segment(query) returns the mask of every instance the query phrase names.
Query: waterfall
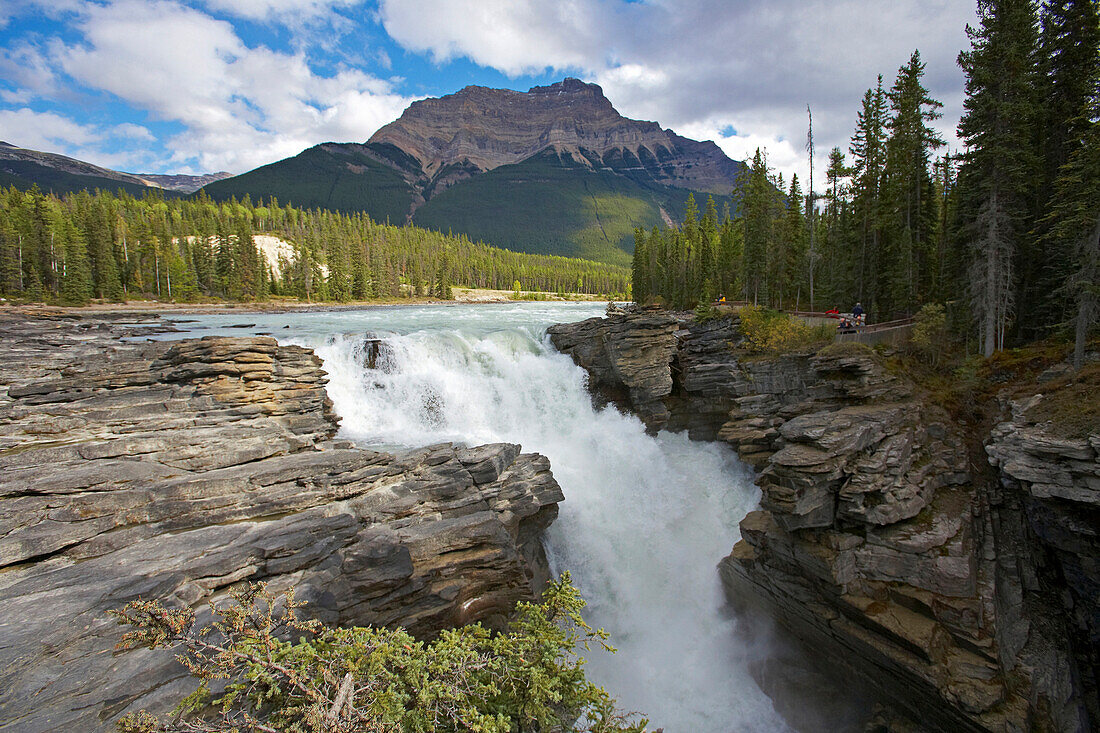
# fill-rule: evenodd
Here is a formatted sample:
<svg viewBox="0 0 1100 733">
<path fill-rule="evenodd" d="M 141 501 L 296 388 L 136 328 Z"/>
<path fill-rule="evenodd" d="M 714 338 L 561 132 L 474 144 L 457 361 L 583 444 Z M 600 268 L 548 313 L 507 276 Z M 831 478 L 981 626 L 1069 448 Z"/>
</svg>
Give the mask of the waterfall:
<svg viewBox="0 0 1100 733">
<path fill-rule="evenodd" d="M 617 655 L 594 651 L 588 655 L 590 678 L 606 687 L 624 709 L 643 713 L 667 731 L 781 731 L 789 729 L 748 672 L 761 653 L 737 629 L 737 620 L 724 611 L 716 565 L 738 538 L 738 522 L 760 499 L 749 472 L 725 446 L 693 442 L 675 434 L 646 435 L 641 422 L 612 408 L 595 410 L 585 388 L 585 373 L 545 343 L 543 325 L 484 320 L 477 325 L 417 326 L 402 333 L 375 330 L 368 343 L 363 336 L 333 335 L 312 342 L 330 375 L 329 393 L 341 418 L 341 436 L 370 446 L 418 446 L 450 440 L 472 444 L 503 441 L 521 443 L 525 451 L 546 454 L 566 497 L 546 540 L 554 571 L 569 570 L 589 605 L 586 620 L 609 631 Z"/>
</svg>

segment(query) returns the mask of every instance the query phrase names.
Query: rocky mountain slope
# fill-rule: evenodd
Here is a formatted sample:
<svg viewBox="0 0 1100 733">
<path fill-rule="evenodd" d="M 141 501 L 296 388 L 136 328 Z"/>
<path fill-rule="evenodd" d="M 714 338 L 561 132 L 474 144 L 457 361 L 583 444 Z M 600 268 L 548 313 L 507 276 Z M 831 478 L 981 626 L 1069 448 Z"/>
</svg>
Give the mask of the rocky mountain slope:
<svg viewBox="0 0 1100 733">
<path fill-rule="evenodd" d="M 990 468 L 972 461 L 962 429 L 906 379 L 887 370 L 871 351 L 848 344 L 811 353 L 764 357 L 741 351 L 737 320 L 699 322 L 662 312 L 638 311 L 551 328 L 551 341 L 588 371 L 594 393 L 638 414 L 650 429 L 688 430 L 694 439 L 728 442 L 758 473 L 762 507 L 741 521 L 741 539 L 719 568 L 732 603 L 762 609 L 816 653 L 831 671 L 847 670 L 897 712 L 884 723 L 889 729 L 955 731 L 1091 731 L 1100 719 L 1097 695 L 1100 565 L 1100 438 L 1062 438 L 1027 415 L 1030 404 L 1016 404 L 986 439 Z"/>
<path fill-rule="evenodd" d="M 204 187 L 213 198 L 250 194 L 253 198 L 274 196 L 300 206 L 367 212 L 374 218 L 453 230 L 511 249 L 548 254 L 574 255 L 625 264 L 632 246 L 632 229 L 663 223 L 666 216 L 679 216 L 688 193 L 726 197 L 737 187 L 742 164 L 729 159 L 713 142 L 696 142 L 657 125 L 620 116 L 598 85 L 568 80 L 522 92 L 471 86 L 446 96 L 414 102 L 399 119 L 379 129 L 366 143 L 325 143 L 289 159 Z"/>
<path fill-rule="evenodd" d="M 58 154 L 21 148 L 0 141 L 0 185 L 27 189 L 36 182 L 42 190 L 59 194 L 84 190 L 124 190 L 139 197 L 152 188 L 184 193 L 192 193 L 209 183 L 229 177 L 230 173 L 222 172 L 197 176 L 187 175 L 133 174 L 116 171 Z"/>
<path fill-rule="evenodd" d="M 185 193 L 194 193 L 206 185 L 233 176 L 228 172 L 223 171 L 214 173 L 198 175 L 178 174 L 134 174 L 149 185 L 169 190 L 179 191 Z"/>
<path fill-rule="evenodd" d="M 416 159 L 424 176 L 438 189 L 452 184 L 474 170 L 482 172 L 523 161 L 548 149 L 570 157 L 580 165 L 609 168 L 623 174 L 649 178 L 656 183 L 725 196 L 736 184 L 741 165 L 727 158 L 713 142 L 699 142 L 683 138 L 653 122 L 630 120 L 619 114 L 597 85 L 569 78 L 551 85 L 532 87 L 527 93 L 471 86 L 444 97 L 413 102 L 399 119 L 379 129 L 367 143 L 394 146 Z M 449 175 L 439 175 L 451 168 Z"/>
<path fill-rule="evenodd" d="M 555 518 L 562 495 L 545 458 L 505 443 L 469 448 L 445 444 L 394 454 L 362 450 L 333 438 L 339 421 L 326 394 L 321 360 L 306 348 L 279 345 L 269 337 L 209 338 L 172 342 L 119 341 L 163 328 L 156 321 L 129 314 L 90 318 L 0 312 L 0 549 L 0 731 L 110 730 L 118 716 L 141 707 L 164 712 L 195 685 L 170 652 L 142 650 L 111 654 L 123 631 L 105 613 L 141 596 L 195 607 L 200 625 L 208 620 L 207 602 L 219 600 L 234 583 L 265 580 L 276 590 L 294 588 L 311 613 L 329 623 L 402 625 L 429 636 L 444 627 L 478 620 L 499 624 L 518 600 L 534 598 L 549 576 L 538 534 Z"/>
</svg>

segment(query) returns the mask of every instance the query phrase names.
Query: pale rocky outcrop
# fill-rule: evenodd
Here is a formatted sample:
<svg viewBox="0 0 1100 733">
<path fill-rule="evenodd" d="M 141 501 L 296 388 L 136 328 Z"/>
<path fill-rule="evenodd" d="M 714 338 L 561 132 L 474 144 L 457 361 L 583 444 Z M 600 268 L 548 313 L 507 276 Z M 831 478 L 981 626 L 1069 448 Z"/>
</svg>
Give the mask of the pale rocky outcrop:
<svg viewBox="0 0 1100 733">
<path fill-rule="evenodd" d="M 265 580 L 277 589 L 294 588 L 312 615 L 335 624 L 401 624 L 423 636 L 466 621 L 502 622 L 517 600 L 533 598 L 548 576 L 539 534 L 554 519 L 562 496 L 546 459 L 506 443 L 469 448 L 447 443 L 395 454 L 358 449 L 333 438 L 337 428 L 320 361 L 311 351 L 262 337 L 200 339 L 177 342 L 119 342 L 146 329 L 117 320 L 50 318 L 0 314 L 0 358 L 5 364 L 0 402 L 0 731 L 105 730 L 123 712 L 143 707 L 163 710 L 192 684 L 170 653 L 139 651 L 111 654 L 122 633 L 105 612 L 140 596 L 203 608 L 237 582 Z"/>
<path fill-rule="evenodd" d="M 650 429 L 688 430 L 694 439 L 725 441 L 758 470 L 762 506 L 741 521 L 741 540 L 718 568 L 733 603 L 763 608 L 831 665 L 846 667 L 900 713 L 928 729 L 948 731 L 1084 730 L 1096 719 L 1095 688 L 1097 568 L 1095 494 L 1098 465 L 1094 441 L 1058 442 L 1013 423 L 994 430 L 989 451 L 1005 482 L 1003 487 L 970 464 L 964 432 L 902 377 L 891 374 L 871 352 L 855 347 L 769 357 L 744 352 L 736 318 L 696 323 L 689 316 L 639 309 L 549 329 L 553 343 L 588 371 L 594 395 L 636 413 Z M 1069 580 L 1043 579 L 1033 525 L 1046 521 L 1039 548 Z M 1044 502 L 1054 501 L 1090 509 L 1052 515 Z M 1060 592 L 1073 595 L 1069 628 Z"/>
</svg>

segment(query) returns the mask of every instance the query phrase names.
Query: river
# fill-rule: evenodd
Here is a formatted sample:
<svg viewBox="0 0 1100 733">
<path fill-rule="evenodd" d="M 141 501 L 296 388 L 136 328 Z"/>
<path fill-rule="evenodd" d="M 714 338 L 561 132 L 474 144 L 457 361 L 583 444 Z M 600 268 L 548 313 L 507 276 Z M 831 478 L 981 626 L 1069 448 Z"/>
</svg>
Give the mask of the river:
<svg viewBox="0 0 1100 733">
<path fill-rule="evenodd" d="M 589 656 L 589 677 L 606 687 L 623 709 L 640 712 L 670 733 L 790 730 L 749 672 L 768 650 L 737 629 L 738 620 L 725 608 L 716 566 L 738 539 L 738 522 L 760 499 L 750 471 L 725 446 L 695 442 L 676 434 L 647 435 L 638 419 L 611 408 L 595 409 L 585 388 L 586 373 L 550 346 L 544 334 L 548 325 L 602 315 L 602 303 L 520 303 L 476 306 L 405 306 L 346 311 L 264 314 L 242 313 L 175 317 L 192 335 L 269 333 L 283 342 L 314 347 L 330 376 L 329 392 L 341 421 L 340 436 L 370 447 L 419 446 L 446 441 L 469 443 L 514 442 L 547 456 L 566 498 L 545 540 L 554 572 L 569 570 L 588 605 L 586 620 L 607 630 L 618 653 L 592 652 Z M 374 370 L 365 368 L 364 335 L 382 340 Z"/>
</svg>

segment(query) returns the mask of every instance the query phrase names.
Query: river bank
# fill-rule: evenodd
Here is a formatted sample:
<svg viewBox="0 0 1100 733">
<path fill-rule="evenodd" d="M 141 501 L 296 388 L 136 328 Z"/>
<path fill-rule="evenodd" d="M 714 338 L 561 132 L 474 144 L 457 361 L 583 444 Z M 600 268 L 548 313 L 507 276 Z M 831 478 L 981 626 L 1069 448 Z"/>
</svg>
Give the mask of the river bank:
<svg viewBox="0 0 1100 733">
<path fill-rule="evenodd" d="M 82 306 L 65 306 L 40 303 L 0 303 L 0 311 L 24 311 L 28 313 L 57 312 L 94 315 L 124 312 L 147 313 L 210 314 L 227 312 L 240 313 L 273 313 L 347 311 L 390 307 L 437 305 L 442 306 L 465 305 L 486 305 L 522 302 L 607 302 L 607 296 L 571 293 L 562 297 L 556 294 L 520 290 L 520 298 L 514 298 L 514 291 L 453 287 L 454 299 L 450 300 L 418 296 L 364 301 L 334 302 L 304 302 L 291 299 L 279 299 L 252 303 L 208 302 L 192 303 L 152 300 L 131 300 L 118 303 L 102 301 Z"/>
</svg>

